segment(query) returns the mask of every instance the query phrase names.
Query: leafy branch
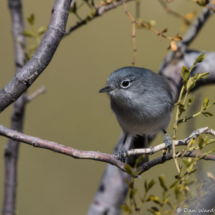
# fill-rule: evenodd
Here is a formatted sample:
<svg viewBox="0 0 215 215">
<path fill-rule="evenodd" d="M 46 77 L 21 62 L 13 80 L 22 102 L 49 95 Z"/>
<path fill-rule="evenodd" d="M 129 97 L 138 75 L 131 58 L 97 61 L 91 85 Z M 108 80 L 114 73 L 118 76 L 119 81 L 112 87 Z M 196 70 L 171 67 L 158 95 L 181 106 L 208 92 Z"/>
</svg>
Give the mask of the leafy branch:
<svg viewBox="0 0 215 215">
<path fill-rule="evenodd" d="M 179 97 L 178 102 L 175 104 L 177 107 L 175 122 L 173 128 L 173 156 L 178 174 L 180 174 L 180 169 L 177 161 L 177 157 L 175 153 L 175 148 L 176 132 L 179 125 L 184 122 L 201 114 L 205 116 L 214 116 L 210 113 L 205 111 L 207 109 L 212 106 L 215 102 L 208 106 L 209 100 L 207 97 L 204 101 L 201 108 L 201 111 L 189 117 L 184 117 L 186 118 L 180 119 L 180 118 L 183 112 L 192 105 L 194 98 L 194 97 L 191 98 L 187 100 L 188 95 L 191 90 L 195 87 L 197 81 L 201 79 L 207 78 L 209 74 L 209 72 L 198 74 L 198 73 L 193 77 L 189 77 L 195 65 L 205 60 L 206 56 L 206 54 L 200 54 L 202 55 L 198 56 L 193 64 L 189 70 L 185 65 L 182 69 L 182 74 L 183 84 Z M 185 95 L 183 100 L 183 97 L 184 93 Z M 187 102 L 187 105 L 184 104 Z"/>
</svg>

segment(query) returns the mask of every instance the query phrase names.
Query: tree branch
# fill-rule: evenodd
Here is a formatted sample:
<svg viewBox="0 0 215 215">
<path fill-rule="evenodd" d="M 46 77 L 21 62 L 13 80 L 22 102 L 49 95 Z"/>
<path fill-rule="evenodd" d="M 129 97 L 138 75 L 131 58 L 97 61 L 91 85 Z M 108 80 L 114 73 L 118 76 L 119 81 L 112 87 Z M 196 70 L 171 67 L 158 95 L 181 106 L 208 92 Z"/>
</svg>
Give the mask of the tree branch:
<svg viewBox="0 0 215 215">
<path fill-rule="evenodd" d="M 207 9 L 209 8 L 204 8 L 202 12 L 195 22 L 194 23 L 189 29 L 186 33 L 184 37 L 183 41 L 180 41 L 182 42 L 178 44 L 178 48 L 183 49 L 185 50 L 192 42 L 197 36 L 199 32 L 202 28 L 208 19 L 214 13 L 213 10 Z M 211 8 L 215 8 L 211 0 L 211 2 L 207 5 L 210 6 Z"/>
<path fill-rule="evenodd" d="M 35 147 L 47 149 L 55 152 L 70 156 L 77 159 L 87 159 L 104 162 L 111 164 L 117 167 L 126 173 L 125 164 L 118 160 L 118 155 L 113 155 L 105 154 L 100 152 L 88 151 L 83 151 L 65 146 L 58 143 L 40 139 L 36 137 L 30 136 L 7 128 L 1 125 L 0 126 L 0 135 L 20 142 L 26 143 Z M 194 138 L 195 138 L 200 134 L 208 133 L 212 135 L 215 135 L 215 131 L 209 128 L 201 128 L 203 129 L 199 129 L 191 134 L 190 137 L 189 137 L 184 140 L 182 140 L 178 141 L 178 146 L 181 141 L 183 144 L 187 144 L 189 138 L 193 137 Z M 144 149 L 146 154 L 152 150 L 149 147 L 148 149 Z M 156 147 L 161 148 L 165 145 L 163 143 L 161 144 Z M 136 155 L 132 149 L 132 155 Z M 139 150 L 138 153 L 139 155 Z"/>
<path fill-rule="evenodd" d="M 176 140 L 175 142 L 175 146 L 178 146 L 187 145 L 191 139 L 191 138 L 195 139 L 201 134 L 212 134 L 210 135 L 215 136 L 215 132 L 214 130 L 207 127 L 203 128 L 201 128 L 192 132 L 192 134 L 188 137 L 182 140 Z M 162 150 L 166 149 L 166 147 L 165 143 L 163 143 L 158 145 L 157 145 L 153 147 L 148 148 L 134 149 L 131 150 L 126 153 L 124 153 L 124 157 L 135 155 L 142 154 L 150 154 L 155 153 Z"/>
<path fill-rule="evenodd" d="M 68 36 L 69 35 L 75 30 L 86 24 L 91 21 L 98 17 L 102 16 L 105 13 L 113 9 L 114 9 L 123 4 L 123 0 L 116 2 L 109 5 L 103 5 L 97 8 L 95 8 L 96 10 L 97 11 L 93 14 L 88 15 L 85 19 L 66 30 L 65 34 L 64 35 L 64 36 Z M 124 0 L 124 2 L 129 2 L 134 0 Z"/>
<path fill-rule="evenodd" d="M 21 96 L 31 85 L 33 83 L 49 64 L 63 36 L 68 18 L 70 5 L 72 0 L 55 0 L 55 3 L 53 7 L 52 12 L 50 23 L 46 32 L 35 54 L 31 59 L 13 78 L 0 92 L 0 113 L 8 106 Z"/>
<path fill-rule="evenodd" d="M 165 162 L 170 160 L 173 159 L 173 154 L 171 153 L 168 154 L 164 156 L 161 156 L 155 159 L 143 164 L 143 165 L 138 168 L 137 169 L 138 175 L 139 175 L 147 171 L 153 167 L 157 165 L 165 163 Z M 203 156 L 203 158 L 201 159 L 215 161 L 215 155 L 211 155 L 209 154 L 204 156 L 204 153 L 198 153 L 198 151 L 193 150 L 195 151 L 185 153 L 183 156 L 186 157 L 196 157 L 198 155 L 198 158 Z M 177 157 L 181 157 L 182 156 L 182 152 L 181 154 Z"/>
<path fill-rule="evenodd" d="M 2 215 L 15 215 L 16 206 L 17 180 L 17 166 L 19 146 L 19 142 L 9 139 L 6 147 L 5 148 L 5 154 L 4 152 L 5 160 L 5 174 L 4 193 L 4 197 L 2 211 Z M 25 55 L 21 46 L 20 47 L 20 42 L 25 48 L 25 38 L 22 34 L 24 29 L 24 25 L 22 13 L 22 4 L 21 0 L 14 1 L 12 0 L 8 0 L 8 4 L 10 11 L 12 23 L 12 31 L 14 48 L 15 64 L 16 74 L 25 63 Z M 25 101 L 26 94 L 25 93 L 20 96 L 20 98 L 14 103 L 14 107 L 11 119 L 11 128 L 20 132 L 22 132 L 23 128 L 24 117 Z"/>
</svg>

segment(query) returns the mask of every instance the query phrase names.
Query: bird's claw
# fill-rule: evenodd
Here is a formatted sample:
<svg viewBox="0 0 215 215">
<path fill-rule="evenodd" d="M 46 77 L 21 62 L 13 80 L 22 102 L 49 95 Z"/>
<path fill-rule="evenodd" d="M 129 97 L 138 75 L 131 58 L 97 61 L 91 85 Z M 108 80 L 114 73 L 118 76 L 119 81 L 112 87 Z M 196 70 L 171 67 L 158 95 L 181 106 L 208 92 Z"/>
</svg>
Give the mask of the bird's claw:
<svg viewBox="0 0 215 215">
<path fill-rule="evenodd" d="M 151 151 L 150 154 L 150 155 L 154 154 L 154 147 L 150 146 Z"/>
<path fill-rule="evenodd" d="M 128 151 L 123 147 L 125 146 L 122 146 L 119 151 L 118 156 L 118 157 L 121 162 L 125 163 L 126 157 L 128 157 L 129 156 Z M 123 155 L 126 154 L 126 156 Z"/>
<path fill-rule="evenodd" d="M 166 147 L 164 148 L 168 150 L 168 152 L 169 154 L 172 148 L 172 140 L 167 132 L 166 134 L 165 132 L 164 141 Z"/>
</svg>

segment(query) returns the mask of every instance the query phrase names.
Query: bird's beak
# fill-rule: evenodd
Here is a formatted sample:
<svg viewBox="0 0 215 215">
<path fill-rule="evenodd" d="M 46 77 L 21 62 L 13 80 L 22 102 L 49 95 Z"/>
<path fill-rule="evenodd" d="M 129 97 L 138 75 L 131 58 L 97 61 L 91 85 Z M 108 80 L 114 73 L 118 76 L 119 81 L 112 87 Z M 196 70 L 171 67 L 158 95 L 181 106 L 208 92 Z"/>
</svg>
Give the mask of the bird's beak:
<svg viewBox="0 0 215 215">
<path fill-rule="evenodd" d="M 113 90 L 112 87 L 108 86 L 107 86 L 103 88 L 99 91 L 99 93 L 108 92 L 112 91 Z"/>
</svg>

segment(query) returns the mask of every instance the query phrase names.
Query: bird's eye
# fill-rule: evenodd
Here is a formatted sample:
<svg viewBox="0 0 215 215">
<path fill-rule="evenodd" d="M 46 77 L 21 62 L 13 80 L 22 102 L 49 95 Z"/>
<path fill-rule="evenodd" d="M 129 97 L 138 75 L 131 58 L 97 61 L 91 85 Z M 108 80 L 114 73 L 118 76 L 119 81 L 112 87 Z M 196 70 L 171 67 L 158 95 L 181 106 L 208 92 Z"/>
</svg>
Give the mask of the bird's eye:
<svg viewBox="0 0 215 215">
<path fill-rule="evenodd" d="M 121 87 L 124 88 L 128 88 L 130 85 L 130 81 L 129 80 L 125 80 L 121 82 Z"/>
</svg>

